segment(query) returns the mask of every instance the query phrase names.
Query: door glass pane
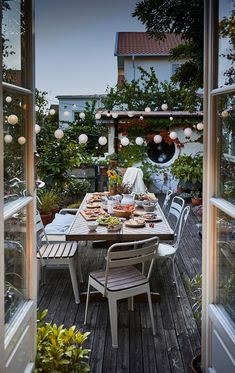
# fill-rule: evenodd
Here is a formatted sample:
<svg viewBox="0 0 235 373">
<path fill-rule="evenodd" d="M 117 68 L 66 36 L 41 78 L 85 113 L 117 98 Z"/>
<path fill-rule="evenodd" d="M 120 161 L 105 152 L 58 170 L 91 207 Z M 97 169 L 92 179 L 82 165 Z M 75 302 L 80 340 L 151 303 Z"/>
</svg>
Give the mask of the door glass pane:
<svg viewBox="0 0 235 373">
<path fill-rule="evenodd" d="M 235 204 L 235 95 L 223 95 L 219 97 L 218 106 L 217 129 L 217 155 L 218 177 L 217 193 L 217 197 L 221 197 L 234 204 Z"/>
<path fill-rule="evenodd" d="M 27 99 L 23 96 L 10 93 L 6 91 L 4 94 L 3 102 L 4 118 L 4 134 L 3 132 L 4 140 L 4 202 L 8 203 L 28 195 L 27 188 L 25 182 L 26 156 L 27 139 L 26 132 L 26 119 Z"/>
<path fill-rule="evenodd" d="M 234 28 L 235 4 L 234 0 L 219 0 L 219 34 L 218 57 L 218 87 L 223 87 L 224 85 L 233 84 L 235 83 L 235 69 L 234 65 L 235 61 L 235 45 Z"/>
<path fill-rule="evenodd" d="M 3 81 L 9 83 L 20 86 L 27 87 L 25 79 L 26 59 L 25 52 L 26 54 L 26 35 L 25 20 L 26 0 L 6 0 L 2 2 L 2 37 L 3 59 Z"/>
<path fill-rule="evenodd" d="M 5 323 L 7 328 L 14 319 L 27 298 L 26 285 L 26 253 L 25 249 L 26 245 L 26 210 L 24 209 L 15 214 L 9 219 L 5 221 L 4 232 L 4 246 L 5 268 Z"/>
</svg>

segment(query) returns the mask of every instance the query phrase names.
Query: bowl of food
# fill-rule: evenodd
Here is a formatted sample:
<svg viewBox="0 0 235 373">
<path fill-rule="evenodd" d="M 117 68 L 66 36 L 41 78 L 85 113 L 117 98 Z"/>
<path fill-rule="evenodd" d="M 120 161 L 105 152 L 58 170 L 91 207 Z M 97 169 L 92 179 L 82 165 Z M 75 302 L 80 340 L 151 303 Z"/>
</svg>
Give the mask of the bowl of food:
<svg viewBox="0 0 235 373">
<path fill-rule="evenodd" d="M 119 231 L 122 227 L 122 223 L 120 219 L 116 217 L 110 217 L 109 220 L 107 227 L 107 230 L 110 232 L 114 232 Z"/>
<path fill-rule="evenodd" d="M 144 210 L 147 212 L 152 212 L 154 211 L 156 206 L 156 202 L 152 201 L 153 202 L 149 201 L 148 202 L 144 202 L 143 205 Z"/>
<path fill-rule="evenodd" d="M 118 217 L 125 218 L 127 219 L 133 214 L 134 210 L 134 206 L 132 205 L 118 205 L 113 208 L 113 210 L 114 214 Z"/>
<path fill-rule="evenodd" d="M 87 224 L 89 231 L 93 232 L 96 231 L 96 230 L 98 226 L 98 222 L 96 221 L 88 221 Z"/>
</svg>

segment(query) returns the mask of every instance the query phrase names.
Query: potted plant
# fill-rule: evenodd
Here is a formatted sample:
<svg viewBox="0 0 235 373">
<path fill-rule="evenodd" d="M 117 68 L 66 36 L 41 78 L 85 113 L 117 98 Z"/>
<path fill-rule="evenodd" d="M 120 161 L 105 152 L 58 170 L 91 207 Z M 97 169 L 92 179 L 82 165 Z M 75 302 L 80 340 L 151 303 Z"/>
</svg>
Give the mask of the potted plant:
<svg viewBox="0 0 235 373">
<path fill-rule="evenodd" d="M 183 155 L 176 159 L 173 164 L 171 171 L 175 178 L 179 180 L 179 186 L 184 188 L 186 191 L 196 189 L 200 191 L 202 187 L 203 167 L 203 158 L 201 154 L 197 154 L 193 157 L 190 155 Z"/>
<path fill-rule="evenodd" d="M 191 195 L 191 201 L 193 206 L 200 205 L 202 204 L 202 198 L 201 191 L 199 190 L 192 190 Z"/>
<path fill-rule="evenodd" d="M 118 153 L 114 152 L 108 156 L 108 159 L 111 167 L 113 168 L 117 167 L 118 163 Z"/>
<path fill-rule="evenodd" d="M 159 173 L 159 167 L 156 165 L 147 161 L 143 161 L 140 167 L 143 173 L 143 180 L 147 188 L 149 189 L 151 183 L 154 179 L 157 173 L 158 175 Z"/>
<path fill-rule="evenodd" d="M 111 169 L 107 171 L 109 186 L 109 194 L 111 195 L 115 195 L 117 193 L 117 189 L 121 187 L 122 182 L 122 178 L 118 173 L 117 171 Z"/>
<path fill-rule="evenodd" d="M 52 220 L 52 213 L 51 211 L 52 209 L 55 205 L 55 195 L 53 191 L 44 191 L 38 198 L 38 209 L 40 212 L 41 218 L 43 222 L 44 226 L 45 225 L 49 224 Z"/>
<path fill-rule="evenodd" d="M 76 326 L 72 326 L 68 329 L 62 325 L 58 326 L 55 324 L 43 322 L 48 310 L 44 310 L 40 315 L 38 312 L 37 323 L 37 351 L 35 361 L 35 366 L 34 373 L 45 372 L 59 372 L 82 373 L 89 372 L 90 368 L 88 362 L 90 351 L 89 349 L 82 347 L 90 332 L 82 333 L 76 329 Z"/>
<path fill-rule="evenodd" d="M 201 274 L 197 274 L 196 276 L 189 280 L 188 281 L 188 286 L 191 297 L 194 303 L 193 302 L 192 308 L 194 316 L 195 319 L 197 323 L 201 322 L 202 310 L 202 276 Z M 192 373 L 202 373 L 201 364 L 201 355 L 200 353 L 193 358 L 191 363 Z"/>
<path fill-rule="evenodd" d="M 107 173 L 109 162 L 107 159 L 100 158 L 97 163 L 99 167 L 99 171 L 100 175 L 107 175 Z"/>
</svg>

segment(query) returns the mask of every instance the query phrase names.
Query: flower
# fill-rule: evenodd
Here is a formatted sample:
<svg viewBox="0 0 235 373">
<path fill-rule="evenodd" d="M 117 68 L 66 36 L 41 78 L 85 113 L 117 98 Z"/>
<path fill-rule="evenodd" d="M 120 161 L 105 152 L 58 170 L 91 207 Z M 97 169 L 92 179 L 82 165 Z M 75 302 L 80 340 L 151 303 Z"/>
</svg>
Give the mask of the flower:
<svg viewBox="0 0 235 373">
<path fill-rule="evenodd" d="M 117 171 L 110 169 L 112 170 L 108 170 L 107 173 L 109 180 L 109 186 L 112 187 L 117 186 L 122 184 L 122 178 L 117 172 Z"/>
</svg>

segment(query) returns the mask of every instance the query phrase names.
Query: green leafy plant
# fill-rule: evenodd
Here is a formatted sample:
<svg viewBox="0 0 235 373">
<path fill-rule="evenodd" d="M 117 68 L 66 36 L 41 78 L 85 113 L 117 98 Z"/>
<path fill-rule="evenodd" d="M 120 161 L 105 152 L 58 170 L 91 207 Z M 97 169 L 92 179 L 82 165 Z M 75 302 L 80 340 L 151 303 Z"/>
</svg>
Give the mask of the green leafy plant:
<svg viewBox="0 0 235 373">
<path fill-rule="evenodd" d="M 143 179 L 145 184 L 148 185 L 152 182 L 156 175 L 158 175 L 160 172 L 160 168 L 156 165 L 151 162 L 145 161 L 144 160 L 140 166 L 141 171 L 142 169 L 143 175 Z"/>
<path fill-rule="evenodd" d="M 44 310 L 41 314 L 38 311 L 37 330 L 37 350 L 34 373 L 44 372 L 52 373 L 50 372 L 59 373 L 82 373 L 89 372 L 90 368 L 87 362 L 89 358 L 90 350 L 83 347 L 83 344 L 90 333 L 88 332 L 83 334 L 77 330 L 75 326 L 73 326 L 67 329 L 62 325 L 58 326 L 55 324 L 43 322 L 48 310 Z"/>
<path fill-rule="evenodd" d="M 201 183 L 202 183 L 203 171 L 203 159 L 202 155 L 198 154 L 193 157 L 190 155 L 183 155 L 176 159 L 174 162 L 172 166 L 172 172 L 175 177 L 180 180 L 186 182 L 191 182 L 192 184 Z"/>
<path fill-rule="evenodd" d="M 84 194 L 90 191 L 91 189 L 91 185 L 88 179 L 79 179 L 72 175 L 67 179 L 67 180 L 64 185 L 64 191 L 63 191 L 65 195 L 71 195 Z"/>
<path fill-rule="evenodd" d="M 97 160 L 97 165 L 102 166 L 108 166 L 109 164 L 108 158 L 107 160 L 106 158 L 104 159 L 101 158 Z"/>
<path fill-rule="evenodd" d="M 118 153 L 114 152 L 112 153 L 108 156 L 108 160 L 118 160 L 119 158 L 119 157 Z"/>
<path fill-rule="evenodd" d="M 202 312 L 202 276 L 201 274 L 197 274 L 196 276 L 189 280 L 188 281 L 188 286 L 193 303 L 192 308 L 194 316 L 197 321 L 199 321 L 201 320 Z"/>
<path fill-rule="evenodd" d="M 46 213 L 50 213 L 53 208 L 57 208 L 60 199 L 60 195 L 52 190 L 48 191 L 43 191 L 42 194 L 40 194 L 38 201 L 38 208 L 40 212 L 46 214 Z"/>
</svg>

